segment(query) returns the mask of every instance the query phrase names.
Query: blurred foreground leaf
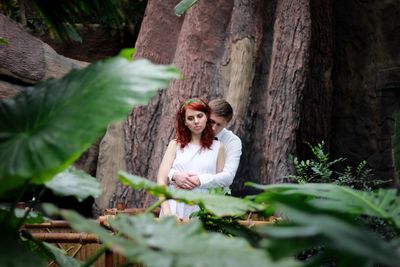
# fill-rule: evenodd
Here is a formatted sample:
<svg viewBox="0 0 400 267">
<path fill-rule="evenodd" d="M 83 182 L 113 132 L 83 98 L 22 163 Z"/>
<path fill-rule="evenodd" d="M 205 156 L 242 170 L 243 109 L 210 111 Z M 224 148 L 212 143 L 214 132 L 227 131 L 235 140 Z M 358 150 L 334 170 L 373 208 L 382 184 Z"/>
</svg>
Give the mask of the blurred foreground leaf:
<svg viewBox="0 0 400 267">
<path fill-rule="evenodd" d="M 157 185 L 157 184 L 144 178 L 133 175 L 120 171 L 119 176 L 121 183 L 128 185 L 135 189 L 139 189 L 144 188 L 149 193 L 155 196 L 164 196 L 168 199 L 173 199 L 190 204 L 196 204 L 206 208 L 209 211 L 218 216 L 240 216 L 251 211 L 255 211 L 263 209 L 263 206 L 247 200 L 234 197 L 198 192 L 194 192 L 169 188 Z"/>
<path fill-rule="evenodd" d="M 305 184 L 286 184 L 260 185 L 252 184 L 255 188 L 265 190 L 254 199 L 259 203 L 275 201 L 280 199 L 285 201 L 286 204 L 290 202 L 300 204 L 299 200 L 302 199 L 304 203 L 307 203 L 317 208 L 330 210 L 357 215 L 366 215 L 380 218 L 388 220 L 394 223 L 400 231 L 400 198 L 397 194 L 397 190 L 393 189 L 381 189 L 371 192 L 359 191 L 348 187 L 331 184 L 318 184 L 309 183 Z"/>
<path fill-rule="evenodd" d="M 87 174 L 83 171 L 77 169 L 73 167 L 69 167 L 68 169 L 58 174 L 51 180 L 45 183 L 45 186 L 52 190 L 56 194 L 63 196 L 75 196 L 80 202 L 91 196 L 95 198 L 100 196 L 102 191 L 100 183 L 93 177 Z"/>
<path fill-rule="evenodd" d="M 230 237 L 215 233 L 206 233 L 202 227 L 200 221 L 192 221 L 188 224 L 181 225 L 172 217 L 156 220 L 151 214 L 144 214 L 136 216 L 128 216 L 120 213 L 115 219 L 109 220 L 111 227 L 119 235 L 113 235 L 95 223 L 87 220 L 75 212 L 69 211 L 59 211 L 61 215 L 70 222 L 74 230 L 95 234 L 111 249 L 125 256 L 130 263 L 142 263 L 150 267 L 157 267 L 174 266 L 179 267 L 194 266 L 215 267 L 213 266 L 230 267 L 255 266 L 290 267 L 301 266 L 291 258 L 276 262 L 272 262 L 265 251 L 253 248 L 243 239 Z"/>
<path fill-rule="evenodd" d="M 95 63 L 82 70 L 74 70 L 59 80 L 50 80 L 29 88 L 14 98 L 0 100 L 0 197 L 4 191 L 22 185 L 27 179 L 34 178 L 33 182 L 42 184 L 67 167 L 79 157 L 105 130 L 109 123 L 125 118 L 130 110 L 136 105 L 145 104 L 153 96 L 157 89 L 166 87 L 171 79 L 180 77 L 176 67 L 170 66 L 155 65 L 147 60 L 138 60 L 130 62 L 120 57 Z"/>
</svg>

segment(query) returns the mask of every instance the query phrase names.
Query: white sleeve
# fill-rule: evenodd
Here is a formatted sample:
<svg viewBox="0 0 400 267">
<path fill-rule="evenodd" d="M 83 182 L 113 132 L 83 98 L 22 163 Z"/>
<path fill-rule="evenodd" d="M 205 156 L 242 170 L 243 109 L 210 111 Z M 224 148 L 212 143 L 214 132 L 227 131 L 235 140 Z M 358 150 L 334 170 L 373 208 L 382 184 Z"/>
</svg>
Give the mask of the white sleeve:
<svg viewBox="0 0 400 267">
<path fill-rule="evenodd" d="M 215 174 L 204 174 L 198 175 L 200 182 L 199 188 L 206 188 L 225 187 L 229 187 L 232 183 L 238 168 L 241 154 L 242 154 L 242 146 L 240 138 L 236 136 L 228 141 L 230 142 L 224 143 L 225 151 L 225 162 L 224 167 L 222 172 Z"/>
</svg>

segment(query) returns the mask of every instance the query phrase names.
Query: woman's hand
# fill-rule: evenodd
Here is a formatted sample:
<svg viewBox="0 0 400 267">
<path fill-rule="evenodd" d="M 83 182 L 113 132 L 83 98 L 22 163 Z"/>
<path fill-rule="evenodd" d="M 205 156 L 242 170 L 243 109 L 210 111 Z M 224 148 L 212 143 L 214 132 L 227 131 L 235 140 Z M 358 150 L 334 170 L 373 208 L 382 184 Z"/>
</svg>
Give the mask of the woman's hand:
<svg viewBox="0 0 400 267">
<path fill-rule="evenodd" d="M 182 189 L 191 190 L 199 186 L 200 186 L 200 181 L 196 173 L 189 173 L 175 172 L 175 173 L 172 180 L 173 181 L 177 188 Z"/>
</svg>

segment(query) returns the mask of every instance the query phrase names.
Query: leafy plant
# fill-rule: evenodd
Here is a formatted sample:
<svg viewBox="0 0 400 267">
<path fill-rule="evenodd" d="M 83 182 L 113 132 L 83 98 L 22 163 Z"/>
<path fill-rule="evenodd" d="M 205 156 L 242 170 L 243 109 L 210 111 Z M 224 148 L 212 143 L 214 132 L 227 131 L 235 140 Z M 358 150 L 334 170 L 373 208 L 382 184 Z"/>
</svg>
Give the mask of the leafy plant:
<svg viewBox="0 0 400 267">
<path fill-rule="evenodd" d="M 359 163 L 354 170 L 350 165 L 345 167 L 344 171 L 335 171 L 333 166 L 346 160 L 345 158 L 339 158 L 331 161 L 328 153 L 324 151 L 324 143 L 323 141 L 315 146 L 308 144 L 311 150 L 313 157 L 312 159 L 301 160 L 295 156 L 290 156 L 290 159 L 293 163 L 295 170 L 295 174 L 289 176 L 290 179 L 300 184 L 309 183 L 333 183 L 341 185 L 349 186 L 356 189 L 370 191 L 388 182 L 378 179 L 374 179 L 372 170 L 367 167 L 367 163 L 365 160 Z"/>
<path fill-rule="evenodd" d="M 143 11 L 147 2 L 148 1 L 142 0 L 127 3 L 127 1 L 119 0 L 62 0 L 58 1 L 44 0 L 18 1 L 4 0 L 0 4 L 0 11 L 12 19 L 18 21 L 21 15 L 22 10 L 26 10 L 20 6 L 20 3 L 29 6 L 30 14 L 22 14 L 26 17 L 27 24 L 31 29 L 40 30 L 48 30 L 51 36 L 59 38 L 65 41 L 71 40 L 81 42 L 83 42 L 77 30 L 77 23 L 83 23 L 87 22 L 104 24 L 122 33 L 122 29 L 127 25 L 132 28 L 132 19 L 134 22 L 137 18 L 129 17 L 127 11 L 138 10 Z"/>
<path fill-rule="evenodd" d="M 340 158 L 330 162 L 329 154 L 324 151 L 324 141 L 323 141 L 315 146 L 308 144 L 315 159 L 300 160 L 296 157 L 290 156 L 290 158 L 294 165 L 296 173 L 296 175 L 290 175 L 289 178 L 299 183 L 317 182 L 326 183 L 332 182 L 333 169 L 332 171 L 331 167 L 335 164 L 344 161 L 344 159 Z"/>
<path fill-rule="evenodd" d="M 216 233 L 206 233 L 200 223 L 201 222 L 195 220 L 188 224 L 178 224 L 177 220 L 172 217 L 163 218 L 158 221 L 148 214 L 133 216 L 119 215 L 114 219 L 109 220 L 110 226 L 119 234 L 118 236 L 112 235 L 98 225 L 83 218 L 74 212 L 68 211 L 58 211 L 51 207 L 47 207 L 48 211 L 59 213 L 66 219 L 71 222 L 73 227 L 80 231 L 96 234 L 109 249 L 114 250 L 125 256 L 130 263 L 143 263 L 147 266 L 248 266 L 299 266 L 294 260 L 288 259 L 274 262 L 270 260 L 269 256 L 262 250 L 251 247 L 244 239 L 229 237 Z"/>
<path fill-rule="evenodd" d="M 212 194 L 193 192 L 182 190 L 177 190 L 158 185 L 146 179 L 120 171 L 119 173 L 119 177 L 122 184 L 128 185 L 135 189 L 139 189 L 144 188 L 149 193 L 157 197 L 162 196 L 167 200 L 170 199 L 174 199 L 192 205 L 198 205 L 202 209 L 206 209 L 213 214 L 221 217 L 228 216 L 241 216 L 250 211 L 257 211 L 263 208 L 263 206 L 247 200 L 229 196 Z M 156 202 L 155 205 L 150 208 L 159 206 L 160 202 Z"/>
<path fill-rule="evenodd" d="M 177 4 L 174 9 L 175 9 L 175 15 L 179 17 L 185 13 L 189 8 L 198 2 L 198 0 L 183 0 Z"/>
<path fill-rule="evenodd" d="M 311 266 L 317 266 L 321 264 L 334 261 L 339 266 L 352 266 L 356 261 L 358 266 L 371 266 L 374 262 L 389 266 L 396 266 L 399 259 L 400 254 L 392 244 L 385 241 L 374 233 L 362 227 L 359 223 L 358 217 L 363 216 L 374 218 L 379 218 L 394 226 L 395 230 L 400 231 L 399 217 L 400 213 L 399 205 L 400 201 L 395 189 L 386 190 L 382 189 L 374 192 L 358 191 L 350 188 L 331 184 L 288 184 L 263 186 L 252 184 L 257 188 L 265 191 L 254 198 L 256 203 L 268 203 L 286 219 L 278 225 L 271 227 L 265 226 L 259 231 L 264 238 L 261 245 L 278 258 L 303 252 L 307 249 L 322 248 L 316 250 L 317 254 L 311 256 L 306 265 Z M 386 255 L 389 250 L 391 255 Z"/>
<path fill-rule="evenodd" d="M 94 178 L 74 169 L 65 169 L 103 133 L 109 123 L 124 118 L 134 105 L 145 104 L 157 89 L 166 87 L 171 79 L 181 77 L 175 67 L 155 65 L 146 60 L 129 61 L 122 58 L 113 58 L 101 62 L 95 63 L 84 69 L 72 71 L 61 79 L 47 81 L 27 89 L 14 98 L 0 100 L 0 198 L 12 201 L 11 205 L 4 206 L 0 213 L 2 242 L 8 247 L 0 253 L 0 266 L 42 266 L 47 262 L 39 257 L 51 258 L 63 266 L 70 266 L 64 263 L 65 259 L 57 250 L 33 238 L 26 232 L 18 233 L 20 226 L 25 223 L 42 222 L 41 216 L 36 218 L 30 206 L 24 210 L 16 209 L 16 204 L 28 187 L 33 184 L 44 185 L 57 194 L 66 195 L 73 195 L 80 201 L 89 196 L 96 197 L 100 192 L 100 185 Z M 32 248 L 36 253 L 29 252 Z M 67 259 L 66 262 L 74 262 Z"/>
</svg>

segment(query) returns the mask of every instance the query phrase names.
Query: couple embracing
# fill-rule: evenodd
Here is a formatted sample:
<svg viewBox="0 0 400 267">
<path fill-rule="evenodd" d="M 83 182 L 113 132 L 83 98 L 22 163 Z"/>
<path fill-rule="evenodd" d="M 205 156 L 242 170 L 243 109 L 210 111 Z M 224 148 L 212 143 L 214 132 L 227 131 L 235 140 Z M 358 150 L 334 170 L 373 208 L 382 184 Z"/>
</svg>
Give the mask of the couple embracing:
<svg viewBox="0 0 400 267">
<path fill-rule="evenodd" d="M 200 98 L 191 98 L 184 102 L 179 108 L 176 115 L 176 138 L 170 142 L 162 160 L 157 177 L 157 184 L 188 190 L 200 192 L 206 192 L 211 188 L 229 188 L 236 173 L 239 163 L 242 149 L 241 140 L 234 134 L 225 128 L 231 120 L 233 116 L 233 110 L 230 104 L 226 101 L 222 99 L 218 99 L 212 100 L 209 104 L 204 100 Z M 173 200 L 169 200 L 162 203 L 160 216 L 165 216 L 174 215 L 181 219 L 185 220 L 189 218 L 190 214 L 198 210 L 197 206 L 189 205 Z"/>
</svg>

